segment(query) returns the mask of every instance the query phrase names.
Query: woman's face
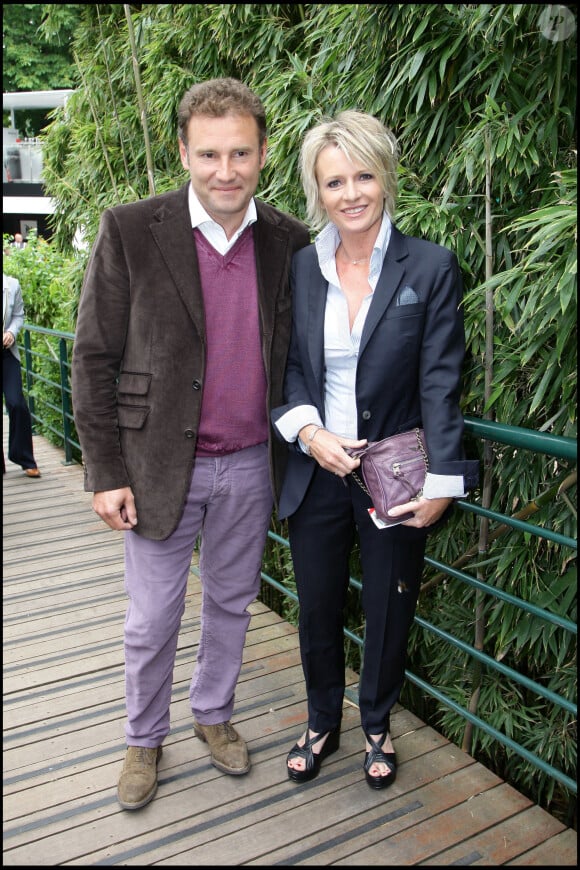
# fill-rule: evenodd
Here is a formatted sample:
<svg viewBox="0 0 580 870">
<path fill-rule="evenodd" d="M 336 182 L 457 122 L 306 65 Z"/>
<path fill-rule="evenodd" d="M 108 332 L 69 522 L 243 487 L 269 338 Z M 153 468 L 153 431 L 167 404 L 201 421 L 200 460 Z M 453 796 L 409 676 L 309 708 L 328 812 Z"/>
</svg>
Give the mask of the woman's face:
<svg viewBox="0 0 580 870">
<path fill-rule="evenodd" d="M 384 195 L 379 181 L 371 169 L 357 162 L 352 163 L 338 147 L 329 144 L 320 152 L 316 164 L 316 175 L 320 199 L 329 219 L 336 225 L 341 235 L 352 233 L 368 233 L 378 222 L 377 233 L 382 219 L 384 204 Z"/>
</svg>

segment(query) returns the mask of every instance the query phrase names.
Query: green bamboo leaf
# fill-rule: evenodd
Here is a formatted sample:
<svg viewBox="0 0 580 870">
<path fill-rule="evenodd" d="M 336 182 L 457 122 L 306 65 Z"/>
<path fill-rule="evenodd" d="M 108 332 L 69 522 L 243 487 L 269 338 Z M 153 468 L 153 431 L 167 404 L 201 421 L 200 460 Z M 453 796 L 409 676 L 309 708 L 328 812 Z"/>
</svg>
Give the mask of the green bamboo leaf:
<svg viewBox="0 0 580 870">
<path fill-rule="evenodd" d="M 412 81 L 415 77 L 422 65 L 425 57 L 426 51 L 422 49 L 415 53 L 411 66 L 408 73 L 408 80 Z"/>
</svg>

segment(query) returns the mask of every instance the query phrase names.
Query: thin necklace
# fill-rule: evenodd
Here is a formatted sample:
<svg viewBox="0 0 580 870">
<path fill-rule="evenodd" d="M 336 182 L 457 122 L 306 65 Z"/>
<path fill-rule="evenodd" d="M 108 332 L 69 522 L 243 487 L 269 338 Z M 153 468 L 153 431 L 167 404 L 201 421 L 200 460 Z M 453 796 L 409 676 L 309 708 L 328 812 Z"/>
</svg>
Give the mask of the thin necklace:
<svg viewBox="0 0 580 870">
<path fill-rule="evenodd" d="M 343 250 L 344 256 L 348 259 L 351 264 L 356 265 L 362 263 L 367 262 L 371 259 L 368 256 L 363 258 L 357 259 L 350 259 L 346 253 L 346 252 L 343 245 L 341 248 Z"/>
</svg>

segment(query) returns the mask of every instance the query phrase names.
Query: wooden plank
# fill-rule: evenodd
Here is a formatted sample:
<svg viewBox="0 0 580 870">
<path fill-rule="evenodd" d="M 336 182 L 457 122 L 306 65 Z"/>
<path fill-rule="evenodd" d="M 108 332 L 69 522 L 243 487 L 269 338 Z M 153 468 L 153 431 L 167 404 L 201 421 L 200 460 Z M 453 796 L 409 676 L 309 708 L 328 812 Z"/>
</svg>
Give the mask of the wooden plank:
<svg viewBox="0 0 580 870">
<path fill-rule="evenodd" d="M 190 738 L 168 748 L 172 760 L 162 760 L 159 791 L 154 804 L 139 813 L 118 813 L 112 787 L 106 809 L 103 804 L 87 806 L 91 824 L 82 843 L 70 837 L 70 828 L 78 825 L 83 817 L 83 807 L 77 807 L 72 814 L 62 813 L 56 819 L 42 812 L 35 817 L 40 825 L 43 844 L 49 849 L 55 863 L 78 862 L 94 863 L 105 859 L 109 843 L 115 843 L 117 862 L 137 864 L 159 859 L 159 854 L 150 850 L 162 848 L 170 856 L 182 851 L 194 833 L 195 843 L 207 841 L 210 852 L 223 825 L 234 831 L 255 823 L 255 812 L 267 819 L 280 816 L 303 804 L 302 789 L 289 781 L 286 775 L 284 758 L 297 735 L 294 723 L 286 733 L 279 733 L 285 718 L 277 713 L 273 740 L 264 735 L 261 715 L 238 724 L 249 743 L 253 765 L 248 777 L 228 777 L 215 770 L 207 760 L 207 750 L 201 742 Z M 355 777 L 365 798 L 377 799 L 362 778 L 361 757 L 361 735 L 357 711 L 350 707 L 345 712 L 345 726 L 352 739 L 345 738 L 345 747 L 325 768 L 325 775 L 318 778 L 314 792 L 308 785 L 309 802 L 316 799 L 318 789 L 322 788 L 335 796 L 333 801 L 348 810 L 346 802 L 336 800 L 345 784 L 344 776 Z M 10 851 L 11 861 L 26 863 L 31 852 L 29 843 Z M 282 835 L 293 839 L 293 832 L 276 823 Z M 403 711 L 401 715 L 410 736 L 417 731 L 408 727 L 409 719 Z M 433 734 L 428 745 L 445 743 L 439 735 Z M 430 768 L 430 775 L 436 777 L 441 767 L 441 761 Z M 177 749 L 178 767 L 167 770 L 166 764 L 172 764 Z M 244 863 L 236 842 L 236 860 L 230 863 Z M 300 702 L 299 717 L 304 720 L 305 704 Z M 9 831 L 11 844 L 17 840 L 18 832 Z M 224 863 L 216 859 L 204 863 Z"/>
<path fill-rule="evenodd" d="M 564 825 L 535 806 L 531 806 L 495 825 L 493 831 L 494 835 L 491 839 L 488 828 L 462 842 L 460 846 L 444 850 L 434 857 L 422 861 L 421 864 L 441 866 L 473 864 L 477 865 L 496 866 L 510 863 L 510 859 L 520 856 L 564 830 Z"/>
<path fill-rule="evenodd" d="M 123 625 L 126 602 L 123 584 L 123 535 L 110 532 L 91 510 L 91 495 L 82 491 L 82 469 L 62 464 L 62 452 L 38 438 L 34 447 L 44 477 L 32 482 L 10 464 L 4 479 L 5 516 L 4 637 L 5 647 L 3 755 L 4 866 L 120 864 L 133 865 L 349 864 L 485 864 L 576 865 L 576 832 L 562 825 L 399 705 L 391 721 L 400 768 L 396 782 L 386 792 L 369 790 L 362 773 L 363 739 L 358 708 L 346 698 L 340 750 L 325 762 L 319 778 L 302 786 L 288 781 L 285 755 L 305 728 L 307 710 L 297 631 L 259 601 L 253 603 L 232 721 L 248 741 L 253 766 L 247 777 L 228 777 L 211 766 L 207 746 L 193 735 L 189 691 L 199 637 L 200 579 L 192 572 L 178 644 L 171 707 L 171 732 L 165 741 L 156 800 L 135 814 L 121 810 L 116 799 L 116 784 L 125 752 Z M 346 683 L 356 686 L 357 675 L 349 671 Z"/>
<path fill-rule="evenodd" d="M 530 800 L 516 792 L 503 782 L 488 791 L 476 790 L 453 807 L 439 813 L 434 806 L 428 818 L 413 826 L 412 838 L 404 831 L 383 839 L 374 837 L 375 842 L 364 845 L 364 838 L 355 844 L 357 859 L 364 866 L 368 866 L 387 863 L 397 865 L 422 864 L 430 857 L 461 843 L 459 865 L 471 862 L 472 851 L 466 842 L 476 834 L 494 828 L 507 816 L 521 812 L 530 805 Z M 333 862 L 337 865 L 351 864 L 351 854 Z"/>
<path fill-rule="evenodd" d="M 513 860 L 504 862 L 508 865 L 542 866 L 546 867 L 561 866 L 578 866 L 577 831 L 571 828 L 566 828 L 554 836 L 547 839 L 542 843 L 524 852 Z"/>
</svg>

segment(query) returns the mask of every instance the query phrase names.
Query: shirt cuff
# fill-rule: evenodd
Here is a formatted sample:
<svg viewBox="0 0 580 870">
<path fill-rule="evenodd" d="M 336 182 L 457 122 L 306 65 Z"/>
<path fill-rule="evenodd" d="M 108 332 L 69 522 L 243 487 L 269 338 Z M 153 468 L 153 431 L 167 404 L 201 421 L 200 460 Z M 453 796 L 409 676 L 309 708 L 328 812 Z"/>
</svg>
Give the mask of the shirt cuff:
<svg viewBox="0 0 580 870">
<path fill-rule="evenodd" d="M 303 405 L 294 408 L 282 415 L 276 422 L 276 427 L 284 439 L 288 442 L 292 443 L 297 441 L 303 451 L 307 453 L 308 451 L 298 437 L 299 432 L 305 425 L 312 424 L 323 426 L 318 410 L 313 406 L 307 405 Z"/>
<path fill-rule="evenodd" d="M 443 498 L 464 498 L 467 494 L 464 490 L 464 479 L 463 475 L 439 475 L 427 472 L 425 482 L 423 489 L 423 497 L 428 499 Z"/>
</svg>

